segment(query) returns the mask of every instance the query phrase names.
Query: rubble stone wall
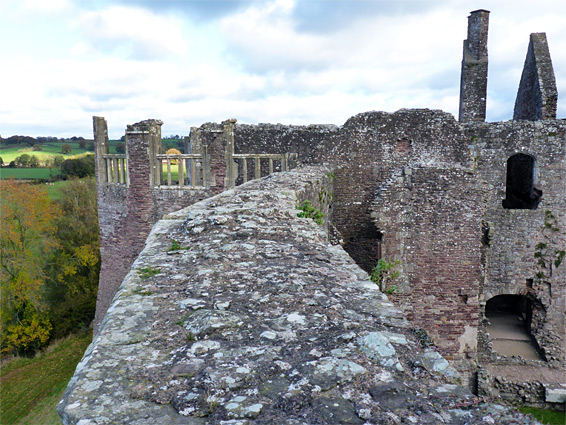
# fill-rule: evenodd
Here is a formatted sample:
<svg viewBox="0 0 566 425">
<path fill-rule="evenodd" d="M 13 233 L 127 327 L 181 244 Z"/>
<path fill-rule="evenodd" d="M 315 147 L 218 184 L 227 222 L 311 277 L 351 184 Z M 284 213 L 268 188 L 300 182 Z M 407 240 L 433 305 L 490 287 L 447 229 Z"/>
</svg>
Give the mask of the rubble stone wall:
<svg viewBox="0 0 566 425">
<path fill-rule="evenodd" d="M 58 408 L 65 425 L 125 423 L 139 425 L 162 423 L 175 424 L 232 424 L 399 423 L 406 420 L 412 423 L 537 423 L 532 419 L 507 408 L 474 397 L 472 393 L 458 385 L 458 374 L 439 353 L 422 345 L 406 319 L 340 246 L 329 244 L 324 227 L 309 218 L 298 218 L 296 205 L 308 199 L 315 205 L 320 193 L 333 191 L 332 169 L 325 167 L 308 167 L 272 175 L 232 189 L 171 214 L 155 224 L 144 249 L 126 277 L 95 338 L 78 367 Z M 172 240 L 178 241 L 179 249 L 171 251 Z"/>
</svg>

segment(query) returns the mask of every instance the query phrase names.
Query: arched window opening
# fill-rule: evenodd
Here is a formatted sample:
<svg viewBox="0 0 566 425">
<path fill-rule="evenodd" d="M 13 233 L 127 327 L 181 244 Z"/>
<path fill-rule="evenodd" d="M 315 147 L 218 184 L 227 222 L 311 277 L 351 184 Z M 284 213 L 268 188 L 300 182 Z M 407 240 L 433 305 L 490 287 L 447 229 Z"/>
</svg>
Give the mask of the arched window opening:
<svg viewBox="0 0 566 425">
<path fill-rule="evenodd" d="M 542 197 L 542 191 L 534 187 L 535 159 L 531 155 L 519 153 L 510 157 L 507 162 L 506 191 L 506 197 L 502 202 L 503 207 L 507 209 L 536 209 Z"/>
<path fill-rule="evenodd" d="M 498 295 L 487 301 L 485 309 L 485 314 L 489 322 L 487 329 L 492 341 L 494 350 L 501 355 L 510 356 L 521 356 L 526 359 L 531 360 L 540 360 L 542 359 L 538 351 L 536 342 L 531 333 L 531 325 L 533 317 L 533 308 L 532 301 L 527 297 L 520 295 Z"/>
</svg>

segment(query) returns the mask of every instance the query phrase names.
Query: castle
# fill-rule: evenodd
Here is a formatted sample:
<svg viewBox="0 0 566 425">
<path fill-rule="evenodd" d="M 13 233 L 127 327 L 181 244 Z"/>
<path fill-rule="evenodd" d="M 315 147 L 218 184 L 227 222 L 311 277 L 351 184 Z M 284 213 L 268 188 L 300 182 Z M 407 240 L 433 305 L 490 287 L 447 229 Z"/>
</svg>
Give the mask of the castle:
<svg viewBox="0 0 566 425">
<path fill-rule="evenodd" d="M 429 339 L 477 394 L 542 405 L 566 402 L 565 365 L 566 264 L 562 264 L 566 242 L 566 120 L 556 118 L 557 90 L 545 33 L 531 34 L 512 121 L 485 123 L 488 63 L 487 44 L 489 11 L 479 10 L 470 13 L 462 63 L 459 119 L 439 110 L 400 110 L 394 113 L 368 112 L 351 117 L 343 126 L 238 125 L 235 119 L 191 129 L 183 155 L 161 155 L 160 120 L 146 120 L 126 128 L 127 154 L 108 155 L 108 133 L 105 119 L 94 117 L 102 263 L 95 326 L 102 341 L 106 330 L 117 327 L 112 315 L 123 303 L 124 289 L 138 278 L 135 273 L 157 246 L 163 219 L 181 222 L 185 235 L 207 226 L 179 218 L 182 207 L 191 217 L 191 205 L 223 209 L 222 199 L 235 195 L 245 205 L 245 189 L 267 186 L 275 172 L 291 170 L 299 182 L 302 168 L 314 180 L 295 190 L 297 201 L 308 200 L 325 214 L 324 231 L 331 243 L 342 246 L 359 267 L 369 273 L 381 258 L 395 265 L 398 275 L 388 297 L 409 320 L 413 330 Z M 86 380 L 84 373 L 69 385 L 67 404 L 79 380 Z M 196 266 L 208 256 L 192 258 Z M 177 161 L 178 178 L 171 172 Z M 206 213 L 198 206 L 195 217 Z M 324 173 L 311 170 L 323 166 Z M 243 414 L 235 418 L 257 418 Z M 225 217 L 218 222 L 231 222 Z"/>
</svg>

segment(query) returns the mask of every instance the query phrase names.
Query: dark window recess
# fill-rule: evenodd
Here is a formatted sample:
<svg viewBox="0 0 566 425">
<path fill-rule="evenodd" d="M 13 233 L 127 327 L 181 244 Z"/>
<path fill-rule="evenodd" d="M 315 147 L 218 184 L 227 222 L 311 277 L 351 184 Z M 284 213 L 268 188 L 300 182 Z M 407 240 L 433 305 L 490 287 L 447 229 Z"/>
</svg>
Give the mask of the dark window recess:
<svg viewBox="0 0 566 425">
<path fill-rule="evenodd" d="M 532 156 L 520 153 L 512 156 L 508 159 L 507 164 L 506 197 L 502 202 L 503 207 L 507 209 L 536 209 L 542 197 L 542 191 L 534 187 L 534 182 L 535 160 Z"/>
<path fill-rule="evenodd" d="M 368 222 L 360 228 L 356 234 L 344 245 L 344 248 L 356 263 L 364 270 L 369 273 L 377 264 L 381 257 L 381 246 L 383 234 L 379 231 L 372 222 Z"/>
</svg>

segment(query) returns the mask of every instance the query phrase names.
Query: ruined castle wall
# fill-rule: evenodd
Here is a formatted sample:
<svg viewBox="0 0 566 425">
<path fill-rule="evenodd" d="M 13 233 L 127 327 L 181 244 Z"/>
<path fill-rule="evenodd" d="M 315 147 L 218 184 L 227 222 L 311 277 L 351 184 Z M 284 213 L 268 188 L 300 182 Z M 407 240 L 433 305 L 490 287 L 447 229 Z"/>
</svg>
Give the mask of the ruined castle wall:
<svg viewBox="0 0 566 425">
<path fill-rule="evenodd" d="M 270 153 L 274 154 L 287 153 L 297 153 L 300 162 L 305 164 L 320 163 L 320 159 L 317 155 L 319 145 L 324 141 L 338 132 L 338 128 L 334 125 L 319 125 L 299 126 L 275 124 L 268 124 L 250 125 L 236 124 L 234 128 L 235 142 L 235 153 Z"/>
<path fill-rule="evenodd" d="M 357 115 L 348 120 L 336 135 L 331 138 L 319 149 L 320 154 L 319 158 L 340 164 L 336 172 L 335 202 L 333 206 L 333 222 L 341 235 L 346 249 L 364 270 L 369 271 L 377 263 L 375 243 L 375 227 L 372 217 L 372 203 L 380 186 L 401 173 L 403 168 L 415 164 L 462 164 L 469 160 L 468 149 L 459 126 L 452 115 L 440 111 L 424 110 L 401 110 L 394 113 L 370 112 Z"/>
<path fill-rule="evenodd" d="M 199 202 L 156 223 L 146 245 L 124 281 L 100 329 L 79 365 L 58 408 L 65 424 L 190 424 L 251 423 L 259 424 L 308 423 L 388 423 L 406 418 L 413 423 L 480 423 L 485 416 L 497 423 L 535 423 L 523 415 L 492 403 L 481 403 L 468 391 L 453 384 L 459 376 L 435 350 L 424 348 L 410 331 L 410 323 L 340 247 L 329 244 L 323 228 L 310 219 L 297 217 L 296 203 L 302 199 L 317 200 L 319 192 L 333 190 L 328 167 L 307 167 L 257 180 Z M 182 249 L 170 252 L 171 240 L 177 240 Z M 460 406 L 469 406 L 464 415 Z"/>
<path fill-rule="evenodd" d="M 166 214 L 192 204 L 212 195 L 215 189 L 197 189 L 193 188 L 177 189 L 169 188 L 155 189 L 153 170 L 159 167 L 153 155 L 158 154 L 161 143 L 160 121 L 149 120 L 127 127 L 127 155 L 129 186 L 105 183 L 99 174 L 102 167 L 97 161 L 98 201 L 102 264 L 100 273 L 94 327 L 96 332 L 121 283 L 130 269 L 131 265 L 142 250 L 153 225 Z M 99 144 L 107 144 L 107 133 L 106 128 L 99 119 L 95 119 L 95 129 L 99 125 L 99 131 L 95 133 L 95 141 Z M 97 148 L 97 159 L 101 159 L 101 150 Z"/>
<path fill-rule="evenodd" d="M 383 257 L 402 261 L 396 268 L 401 274 L 389 284 L 398 287 L 393 296 L 416 326 L 425 329 L 446 359 L 456 360 L 475 357 L 476 349 L 478 314 L 478 290 L 481 279 L 481 221 L 485 209 L 486 189 L 468 169 L 407 168 L 402 176 L 380 191 L 374 205 L 377 224 L 384 229 Z"/>
<path fill-rule="evenodd" d="M 229 122 L 220 124 L 216 123 L 206 123 L 197 128 L 195 127 L 191 128 L 190 140 L 192 153 L 202 153 L 202 146 L 206 146 L 206 150 L 208 157 L 208 164 L 210 171 L 207 177 L 208 181 L 207 184 L 215 195 L 225 189 L 226 169 L 226 147 L 231 126 Z"/>
<path fill-rule="evenodd" d="M 97 299 L 97 305 L 109 306 L 114 296 L 113 286 L 112 282 L 118 281 L 125 276 L 128 270 L 127 264 L 131 264 L 136 257 L 135 251 L 131 252 L 126 230 L 127 226 L 127 211 L 126 188 L 122 186 L 98 186 L 98 211 L 101 245 L 101 266 Z M 97 306 L 97 314 L 95 318 L 95 323 L 100 323 L 103 315 Z"/>
<path fill-rule="evenodd" d="M 543 304 L 538 316 L 533 317 L 532 331 L 548 360 L 552 358 L 564 360 L 564 315 L 566 288 L 566 263 L 557 268 L 542 270 L 537 267 L 536 251 L 539 243 L 548 244 L 547 264 L 557 250 L 564 250 L 566 245 L 566 206 L 563 199 L 566 189 L 566 120 L 539 122 L 515 121 L 468 126 L 466 130 L 473 147 L 474 162 L 479 176 L 491 186 L 491 196 L 485 217 L 486 231 L 490 232 L 486 253 L 488 265 L 480 293 L 480 301 L 482 308 L 491 297 L 506 294 L 531 294 L 534 302 Z M 531 155 L 535 160 L 534 187 L 543 193 L 536 209 L 503 208 L 502 203 L 506 197 L 507 159 L 518 153 Z M 541 271 L 546 275 L 543 279 L 537 279 L 536 274 Z M 547 218 L 547 211 L 554 215 L 555 221 Z M 556 227 L 556 231 L 549 230 L 550 221 Z"/>
</svg>

